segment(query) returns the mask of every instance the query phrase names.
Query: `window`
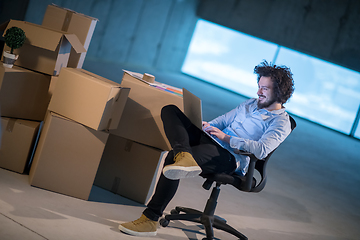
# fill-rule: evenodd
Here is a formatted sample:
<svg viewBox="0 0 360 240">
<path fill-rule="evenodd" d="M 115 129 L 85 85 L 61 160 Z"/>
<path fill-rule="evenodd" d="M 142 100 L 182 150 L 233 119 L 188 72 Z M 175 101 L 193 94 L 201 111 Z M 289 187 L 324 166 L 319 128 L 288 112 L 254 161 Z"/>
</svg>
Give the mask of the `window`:
<svg viewBox="0 0 360 240">
<path fill-rule="evenodd" d="M 182 72 L 204 80 L 235 92 L 252 97 L 256 97 L 257 87 L 256 75 L 253 74 L 254 66 L 265 59 L 270 62 L 273 60 L 274 55 L 277 50 L 277 45 L 258 39 L 249 36 L 227 28 L 203 20 L 199 20 L 197 24 L 182 68 Z"/>
<path fill-rule="evenodd" d="M 289 66 L 294 74 L 295 88 L 294 95 L 286 105 L 288 111 L 292 113 L 349 135 L 354 123 L 360 104 L 360 73 L 330 63 L 254 37 L 200 19 L 197 24 L 182 68 L 182 72 L 243 95 L 249 97 L 256 97 L 257 87 L 256 75 L 252 73 L 255 66 L 264 60 L 277 64 Z M 360 138 L 359 126 L 353 136 Z"/>
<path fill-rule="evenodd" d="M 301 53 L 288 49 L 282 47 L 279 52 L 276 63 L 286 65 L 290 67 L 294 75 L 295 89 L 294 95 L 286 106 L 290 112 L 347 134 L 349 135 L 358 110 L 360 102 L 360 75 L 359 73 Z"/>
</svg>

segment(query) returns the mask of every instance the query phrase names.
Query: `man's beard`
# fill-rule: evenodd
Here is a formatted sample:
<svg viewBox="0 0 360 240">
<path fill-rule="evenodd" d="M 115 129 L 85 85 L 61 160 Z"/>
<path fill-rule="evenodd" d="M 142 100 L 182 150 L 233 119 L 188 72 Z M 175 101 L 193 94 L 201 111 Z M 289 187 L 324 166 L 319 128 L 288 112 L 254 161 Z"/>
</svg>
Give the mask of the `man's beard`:
<svg viewBox="0 0 360 240">
<path fill-rule="evenodd" d="M 264 98 L 268 100 L 263 101 L 265 102 L 260 103 L 258 99 L 257 103 L 258 109 L 268 108 L 271 105 L 276 102 L 276 99 L 273 97 L 269 99 L 265 98 L 267 97 L 263 96 L 261 97 L 266 97 Z"/>
</svg>

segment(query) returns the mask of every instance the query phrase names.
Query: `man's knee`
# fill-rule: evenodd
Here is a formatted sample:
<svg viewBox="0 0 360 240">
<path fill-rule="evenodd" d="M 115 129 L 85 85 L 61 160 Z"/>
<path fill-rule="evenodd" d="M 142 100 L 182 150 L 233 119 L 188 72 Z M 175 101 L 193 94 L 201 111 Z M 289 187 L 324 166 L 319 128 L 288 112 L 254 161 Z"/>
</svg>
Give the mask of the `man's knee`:
<svg viewBox="0 0 360 240">
<path fill-rule="evenodd" d="M 172 112 L 176 112 L 181 110 L 175 105 L 171 104 L 169 105 L 167 105 L 162 108 L 161 113 L 161 118 L 163 119 L 164 116 Z"/>
</svg>

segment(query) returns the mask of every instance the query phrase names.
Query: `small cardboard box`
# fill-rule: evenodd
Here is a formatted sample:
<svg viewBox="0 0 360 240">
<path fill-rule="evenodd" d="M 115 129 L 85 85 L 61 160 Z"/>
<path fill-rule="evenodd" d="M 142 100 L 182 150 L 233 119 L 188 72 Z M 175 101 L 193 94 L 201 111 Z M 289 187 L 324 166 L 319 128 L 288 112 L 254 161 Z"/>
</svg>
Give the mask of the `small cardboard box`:
<svg viewBox="0 0 360 240">
<path fill-rule="evenodd" d="M 32 155 L 33 149 L 38 133 L 40 122 L 18 119 L 1 117 L 1 124 L 2 134 L 1 138 L 0 159 L 0 167 L 3 168 L 20 173 L 24 173 Z"/>
<path fill-rule="evenodd" d="M 41 25 L 58 30 L 63 31 L 70 33 L 76 34 L 76 35 L 85 49 L 88 50 L 98 19 L 79 13 L 69 9 L 63 8 L 54 4 L 48 6 L 46 11 Z M 67 66 L 75 68 L 82 68 L 86 56 L 86 52 L 78 53 L 73 49 L 71 51 L 69 61 Z"/>
<path fill-rule="evenodd" d="M 110 133 L 116 135 L 150 146 L 165 150 L 171 150 L 170 142 L 169 144 L 163 128 L 163 124 L 160 116 L 162 107 L 169 104 L 173 104 L 177 106 L 182 110 L 183 108 L 183 101 L 182 96 L 163 90 L 148 84 L 136 78 L 128 72 L 124 72 L 123 78 L 120 86 L 131 88 L 120 122 L 116 130 L 110 130 Z"/>
<path fill-rule="evenodd" d="M 36 71 L 51 75 L 58 75 L 61 68 L 67 66 L 72 46 L 77 53 L 86 52 L 86 50 L 80 42 L 76 35 L 65 32 L 52 29 L 39 25 L 23 21 L 11 20 L 0 26 L 0 30 L 4 30 L 5 35 L 6 30 L 14 26 L 21 28 L 26 33 L 26 40 L 23 46 L 14 50 L 14 54 L 18 54 L 19 56 L 14 65 L 16 65 Z M 10 51 L 9 47 L 5 44 L 4 51 Z"/>
<path fill-rule="evenodd" d="M 114 128 L 118 126 L 130 89 L 121 87 L 121 85 L 117 83 L 82 69 L 72 68 L 63 68 L 61 71 L 52 95 L 48 109 L 50 110 L 96 130 L 106 130 Z"/>
<path fill-rule="evenodd" d="M 94 185 L 98 186 L 107 190 L 143 204 L 146 204 L 154 192 L 156 184 L 160 176 L 162 168 L 167 152 L 148 146 L 134 142 L 134 141 L 110 134 L 95 178 Z"/>
<path fill-rule="evenodd" d="M 6 68 L 1 65 L 0 68 L 0 104 L 1 116 L 6 116 L 6 117 L 27 119 L 28 120 L 43 121 L 45 116 L 48 105 L 50 100 L 50 96 L 48 91 L 50 83 L 51 76 L 44 74 L 28 70 L 15 66 L 12 68 Z"/>
<path fill-rule="evenodd" d="M 48 112 L 41 132 L 40 137 L 34 156 L 29 175 L 30 185 L 81 199 L 87 200 L 89 196 L 101 157 L 109 134 L 103 131 L 97 131 L 52 112 Z"/>
</svg>

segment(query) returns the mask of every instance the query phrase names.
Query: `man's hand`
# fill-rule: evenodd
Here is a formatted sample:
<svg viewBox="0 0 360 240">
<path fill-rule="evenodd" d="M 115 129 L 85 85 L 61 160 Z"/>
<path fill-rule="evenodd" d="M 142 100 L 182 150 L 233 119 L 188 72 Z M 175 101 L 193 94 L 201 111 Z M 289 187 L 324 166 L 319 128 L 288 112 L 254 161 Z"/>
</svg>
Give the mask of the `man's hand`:
<svg viewBox="0 0 360 240">
<path fill-rule="evenodd" d="M 226 134 L 219 129 L 210 125 L 210 124 L 206 122 L 202 122 L 203 130 L 209 133 L 210 134 L 215 136 L 220 140 L 225 142 L 230 143 L 230 136 Z"/>
<path fill-rule="evenodd" d="M 204 121 L 202 121 L 202 126 L 203 130 L 207 131 L 205 129 L 210 126 L 211 126 L 208 122 Z"/>
</svg>

